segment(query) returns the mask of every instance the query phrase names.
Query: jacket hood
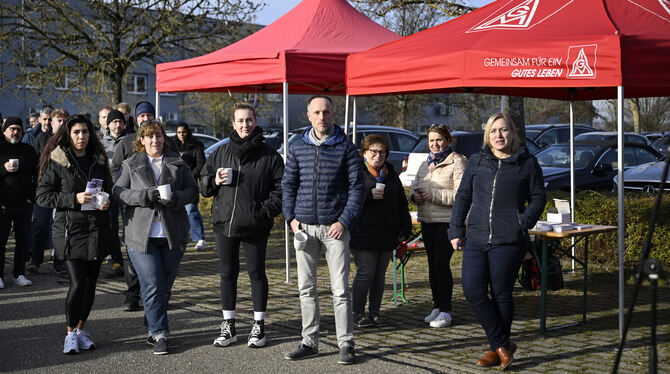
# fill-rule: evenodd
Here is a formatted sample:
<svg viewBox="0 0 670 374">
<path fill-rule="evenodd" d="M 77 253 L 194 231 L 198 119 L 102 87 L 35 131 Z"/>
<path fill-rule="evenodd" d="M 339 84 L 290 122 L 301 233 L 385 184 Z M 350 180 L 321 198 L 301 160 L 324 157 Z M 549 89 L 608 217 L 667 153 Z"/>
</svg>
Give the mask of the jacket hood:
<svg viewBox="0 0 670 374">
<path fill-rule="evenodd" d="M 71 165 L 68 155 L 70 148 L 63 148 L 59 145 L 50 153 L 50 159 L 60 165 L 64 167 L 70 167 Z M 97 164 L 106 165 L 106 161 L 104 157 L 103 153 L 98 150 L 94 158 Z"/>
<path fill-rule="evenodd" d="M 335 130 L 333 136 L 326 141 L 324 145 L 332 146 L 338 144 L 342 142 L 346 139 L 346 135 L 342 129 L 342 128 L 337 125 L 333 125 Z M 310 140 L 309 135 L 310 130 L 311 132 L 312 126 L 305 129 L 302 135 L 302 138 L 305 143 L 312 145 L 315 144 Z"/>
</svg>

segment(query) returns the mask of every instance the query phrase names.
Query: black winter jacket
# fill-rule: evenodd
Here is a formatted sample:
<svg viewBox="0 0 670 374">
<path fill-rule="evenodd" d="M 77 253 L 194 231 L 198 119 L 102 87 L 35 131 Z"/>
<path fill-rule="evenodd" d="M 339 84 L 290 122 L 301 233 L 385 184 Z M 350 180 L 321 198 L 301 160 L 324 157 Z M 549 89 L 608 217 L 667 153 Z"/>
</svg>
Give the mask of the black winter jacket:
<svg viewBox="0 0 670 374">
<path fill-rule="evenodd" d="M 110 217 L 108 212 L 99 210 L 82 211 L 81 206 L 76 199 L 76 194 L 85 191 L 87 182 L 95 178 L 103 180 L 103 190 L 111 195 L 112 189 L 112 182 L 108 162 L 103 151 L 99 151 L 91 158 L 89 170 L 80 170 L 69 147 L 65 148 L 58 146 L 51 152 L 49 162 L 39 181 L 37 189 L 37 201 L 40 206 L 47 208 L 55 208 L 56 212 L 52 229 L 53 242 L 56 258 L 62 260 L 84 260 L 88 261 L 101 260 L 108 254 L 111 241 Z"/>
<path fill-rule="evenodd" d="M 229 237 L 247 237 L 255 235 L 268 235 L 274 223 L 274 217 L 281 213 L 282 195 L 282 188 L 281 183 L 284 167 L 282 157 L 273 149 L 265 143 L 241 160 L 232 152 L 230 143 L 221 146 L 208 158 L 200 176 L 200 192 L 204 197 L 214 196 L 211 213 L 211 219 L 214 231 Z M 232 184 L 217 186 L 215 182 L 216 170 L 222 167 L 229 167 L 233 169 Z"/>
<path fill-rule="evenodd" d="M 454 203 L 449 234 L 450 239 L 465 237 L 468 241 L 484 244 L 489 243 L 493 245 L 523 243 L 528 235 L 527 230 L 533 227 L 543 211 L 546 201 L 546 196 L 542 172 L 537 160 L 524 146 L 511 156 L 505 159 L 497 159 L 487 146 L 477 154 L 472 155 L 467 165 Z"/>
<path fill-rule="evenodd" d="M 174 150 L 179 153 L 191 170 L 196 181 L 199 179 L 200 173 L 205 164 L 206 160 L 204 153 L 204 147 L 203 143 L 191 137 L 186 139 L 186 141 L 182 143 L 175 135 L 172 139 L 179 149 Z"/>
<path fill-rule="evenodd" d="M 397 174 L 391 165 L 387 163 L 389 172 L 384 181 L 385 186 L 383 199 L 379 200 L 373 199 L 372 190 L 376 185 L 376 180 L 363 163 L 365 202 L 361 213 L 350 229 L 351 238 L 350 243 L 351 248 L 389 251 L 395 249 L 399 242 L 398 238 L 400 234 L 407 238 L 411 235 L 411 219 L 404 190 Z"/>
<path fill-rule="evenodd" d="M 20 142 L 16 144 L 12 144 L 6 141 L 4 136 L 0 136 L 0 204 L 4 206 L 19 206 L 26 203 L 28 199 L 32 205 L 35 201 L 35 189 L 37 181 L 38 164 L 39 164 L 37 156 L 33 147 L 25 143 Z M 6 171 L 4 164 L 10 159 L 19 159 L 19 167 L 18 171 L 11 173 Z"/>
</svg>

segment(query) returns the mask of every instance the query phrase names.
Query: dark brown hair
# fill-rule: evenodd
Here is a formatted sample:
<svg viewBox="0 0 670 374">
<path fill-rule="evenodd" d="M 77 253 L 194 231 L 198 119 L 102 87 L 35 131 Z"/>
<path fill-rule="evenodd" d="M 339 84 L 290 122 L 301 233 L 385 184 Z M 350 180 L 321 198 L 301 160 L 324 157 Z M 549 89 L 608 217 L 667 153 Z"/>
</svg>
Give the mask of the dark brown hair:
<svg viewBox="0 0 670 374">
<path fill-rule="evenodd" d="M 144 121 L 142 125 L 139 129 L 137 133 L 137 137 L 133 144 L 133 148 L 134 152 L 138 153 L 142 153 L 146 151 L 144 146 L 141 141 L 142 137 L 146 136 L 150 136 L 156 133 L 161 133 L 163 137 L 164 141 L 163 146 L 163 152 L 170 148 L 168 142 L 168 137 L 167 137 L 163 123 L 157 119 L 152 120 Z"/>
<path fill-rule="evenodd" d="M 433 124 L 428 128 L 427 133 L 427 138 L 431 132 L 435 132 L 439 134 L 443 137 L 444 137 L 447 143 L 450 144 L 452 143 L 453 139 L 448 128 L 445 125 L 441 124 Z"/>
<path fill-rule="evenodd" d="M 365 152 L 371 148 L 374 144 L 380 144 L 384 147 L 385 151 L 385 157 L 388 157 L 390 147 L 387 139 L 380 135 L 375 134 L 371 134 L 366 136 L 363 141 L 361 145 L 360 152 L 360 156 L 365 159 Z"/>
</svg>

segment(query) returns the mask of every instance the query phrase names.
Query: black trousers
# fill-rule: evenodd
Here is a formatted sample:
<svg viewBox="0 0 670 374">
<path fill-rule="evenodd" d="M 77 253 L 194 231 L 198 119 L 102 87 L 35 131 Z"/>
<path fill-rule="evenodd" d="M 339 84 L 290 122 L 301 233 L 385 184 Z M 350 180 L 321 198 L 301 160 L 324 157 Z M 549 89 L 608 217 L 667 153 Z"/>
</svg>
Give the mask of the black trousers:
<svg viewBox="0 0 670 374">
<path fill-rule="evenodd" d="M 231 238 L 215 232 L 216 245 L 219 258 L 219 263 L 221 282 L 220 289 L 222 310 L 235 310 L 237 293 L 237 280 L 240 269 L 240 259 L 239 255 L 240 244 L 243 244 L 248 274 L 251 282 L 251 292 L 254 310 L 258 312 L 262 312 L 266 311 L 268 295 L 268 282 L 265 270 L 266 247 L 267 247 L 268 236 L 261 235 L 257 237 L 239 238 Z"/>
<path fill-rule="evenodd" d="M 65 260 L 64 263 L 69 275 L 70 284 L 65 303 L 65 309 L 67 326 L 72 328 L 76 327 L 79 321 L 86 321 L 90 313 L 94 300 L 97 281 L 102 262 L 102 260 L 95 261 L 73 260 Z"/>
<path fill-rule="evenodd" d="M 449 240 L 447 231 L 449 227 L 449 223 L 421 223 L 422 234 L 424 243 L 426 249 L 429 269 L 429 281 L 431 288 L 434 304 L 434 308 L 439 308 L 441 312 L 446 312 L 451 311 L 452 305 L 451 305 L 453 290 L 453 278 L 450 266 L 450 261 L 453 254 L 453 249 Z"/>
<path fill-rule="evenodd" d="M 19 206 L 0 206 L 0 278 L 4 277 L 5 260 L 6 246 L 11 228 L 13 227 L 15 242 L 13 273 L 14 279 L 25 273 L 25 263 L 28 258 L 31 245 L 31 233 L 32 205 L 26 202 Z"/>
</svg>

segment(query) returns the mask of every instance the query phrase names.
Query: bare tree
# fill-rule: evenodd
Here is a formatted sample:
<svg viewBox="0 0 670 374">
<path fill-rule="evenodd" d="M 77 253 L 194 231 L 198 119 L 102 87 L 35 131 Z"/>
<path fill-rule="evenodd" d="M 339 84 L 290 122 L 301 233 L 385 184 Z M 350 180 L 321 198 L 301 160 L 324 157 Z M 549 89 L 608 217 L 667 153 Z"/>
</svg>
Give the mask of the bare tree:
<svg viewBox="0 0 670 374">
<path fill-rule="evenodd" d="M 248 20 L 261 6 L 250 0 L 108 0 L 42 0 L 38 1 L 13 1 L 0 3 L 0 40 L 12 57 L 3 69 L 3 88 L 15 83 L 19 87 L 29 87 L 48 95 L 57 87 L 61 97 L 71 93 L 73 87 L 86 91 L 79 94 L 84 99 L 93 95 L 108 95 L 116 102 L 123 101 L 123 90 L 128 74 L 142 61 L 150 64 L 199 55 L 219 48 L 250 32 Z"/>
<path fill-rule="evenodd" d="M 636 98 L 624 100 L 624 127 L 625 131 L 643 132 L 670 131 L 670 97 L 653 97 L 649 98 Z M 617 100 L 606 100 L 602 109 L 604 113 L 602 117 L 604 121 L 606 129 L 611 130 L 616 130 L 617 126 Z"/>
</svg>

